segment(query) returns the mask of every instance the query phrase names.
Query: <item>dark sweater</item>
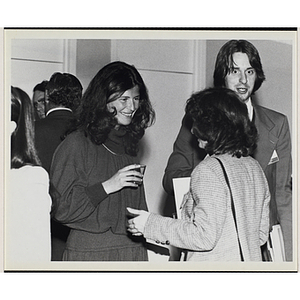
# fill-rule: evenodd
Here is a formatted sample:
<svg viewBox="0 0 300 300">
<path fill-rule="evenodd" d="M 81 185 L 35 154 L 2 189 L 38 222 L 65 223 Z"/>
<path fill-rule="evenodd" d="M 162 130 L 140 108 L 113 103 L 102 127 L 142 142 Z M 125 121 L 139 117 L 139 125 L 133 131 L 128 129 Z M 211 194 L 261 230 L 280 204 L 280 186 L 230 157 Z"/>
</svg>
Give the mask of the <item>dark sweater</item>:
<svg viewBox="0 0 300 300">
<path fill-rule="evenodd" d="M 147 210 L 144 189 L 143 185 L 136 188 L 127 187 L 117 192 L 107 195 L 101 183 L 111 178 L 119 169 L 131 164 L 138 163 L 137 158 L 124 154 L 123 138 L 126 132 L 113 130 L 105 144 L 109 149 L 118 154 L 116 155 L 110 152 L 102 145 L 95 145 L 81 132 L 75 132 L 69 135 L 59 146 L 54 155 L 50 174 L 51 182 L 51 194 L 53 201 L 53 209 L 54 218 L 78 232 L 81 240 L 80 244 L 84 247 L 94 248 L 101 247 L 96 242 L 98 238 L 97 235 L 110 230 L 115 234 L 127 235 L 127 212 L 126 207 Z M 100 240 L 103 248 L 103 241 L 99 235 Z M 72 245 L 76 248 L 80 245 Z"/>
</svg>

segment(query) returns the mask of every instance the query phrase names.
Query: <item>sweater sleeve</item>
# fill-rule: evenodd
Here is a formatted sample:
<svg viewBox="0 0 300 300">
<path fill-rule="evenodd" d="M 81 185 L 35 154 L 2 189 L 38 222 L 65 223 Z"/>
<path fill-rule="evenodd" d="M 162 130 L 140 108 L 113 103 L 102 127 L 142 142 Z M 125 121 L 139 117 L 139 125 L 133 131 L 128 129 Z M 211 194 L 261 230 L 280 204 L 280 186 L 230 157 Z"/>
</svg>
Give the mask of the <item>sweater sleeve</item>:
<svg viewBox="0 0 300 300">
<path fill-rule="evenodd" d="M 168 241 L 173 246 L 190 250 L 202 251 L 214 249 L 220 237 L 225 221 L 227 209 L 227 203 L 224 194 L 228 194 L 224 186 L 209 167 L 203 166 L 200 164 L 195 170 L 192 175 L 191 182 L 191 191 L 190 195 L 191 199 L 194 203 L 194 208 L 191 218 L 187 220 L 167 218 L 153 214 L 150 215 L 145 225 L 144 237 L 165 243 Z"/>
<path fill-rule="evenodd" d="M 70 224 L 83 221 L 92 214 L 100 202 L 104 200 L 107 196 L 101 182 L 89 186 L 88 171 L 85 165 L 87 154 L 84 145 L 75 138 L 70 138 L 61 143 L 54 154 L 50 173 L 51 183 L 50 192 L 53 200 L 52 215 L 58 221 L 65 224 Z"/>
</svg>

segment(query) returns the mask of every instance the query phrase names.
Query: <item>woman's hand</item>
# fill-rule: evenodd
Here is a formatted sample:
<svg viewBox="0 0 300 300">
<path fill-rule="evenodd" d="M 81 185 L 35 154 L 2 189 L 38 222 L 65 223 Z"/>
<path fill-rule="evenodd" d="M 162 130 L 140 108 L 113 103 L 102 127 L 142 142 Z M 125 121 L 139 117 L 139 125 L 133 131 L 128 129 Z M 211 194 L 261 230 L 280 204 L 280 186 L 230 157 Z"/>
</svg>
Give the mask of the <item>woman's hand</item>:
<svg viewBox="0 0 300 300">
<path fill-rule="evenodd" d="M 144 230 L 145 224 L 150 214 L 149 212 L 142 210 L 138 210 L 130 208 L 127 208 L 128 211 L 132 214 L 137 216 L 131 219 L 129 219 L 128 223 L 129 223 L 128 227 L 128 231 L 134 235 L 135 236 L 139 236 L 143 234 L 144 232 Z"/>
<path fill-rule="evenodd" d="M 102 183 L 103 187 L 107 194 L 110 194 L 118 191 L 125 187 L 137 187 L 142 182 L 143 178 L 143 174 L 136 170 L 141 166 L 138 164 L 132 164 L 134 165 L 129 165 L 121 169 L 114 175 L 111 178 L 106 181 Z"/>
</svg>

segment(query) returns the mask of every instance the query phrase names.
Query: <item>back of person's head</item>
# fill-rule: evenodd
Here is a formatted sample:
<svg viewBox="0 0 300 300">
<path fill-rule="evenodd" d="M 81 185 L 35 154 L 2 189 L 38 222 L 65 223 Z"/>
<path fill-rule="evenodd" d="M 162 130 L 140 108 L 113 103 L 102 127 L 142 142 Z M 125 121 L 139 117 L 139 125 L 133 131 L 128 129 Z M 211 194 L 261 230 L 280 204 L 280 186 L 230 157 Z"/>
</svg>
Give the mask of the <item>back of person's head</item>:
<svg viewBox="0 0 300 300">
<path fill-rule="evenodd" d="M 146 86 L 141 76 L 135 67 L 124 62 L 117 61 L 108 64 L 98 71 L 94 78 L 91 81 L 83 96 L 80 119 L 81 124 L 86 130 L 88 134 L 96 144 L 102 143 L 110 130 L 116 126 L 117 122 L 113 114 L 107 110 L 107 103 L 111 102 L 117 99 L 126 91 L 138 85 L 140 97 L 139 107 L 135 114 L 131 123 L 128 127 L 131 132 L 135 131 L 137 139 L 140 139 L 144 133 L 144 129 L 152 124 L 155 115 L 150 102 Z"/>
<path fill-rule="evenodd" d="M 45 92 L 46 87 L 48 83 L 48 82 L 49 81 L 45 80 L 43 81 L 40 83 L 39 83 L 34 87 L 33 92 L 39 91 L 44 92 Z"/>
<path fill-rule="evenodd" d="M 250 120 L 248 116 L 248 111 L 246 105 L 240 101 L 238 97 L 234 91 L 224 88 L 210 88 L 194 94 L 187 100 L 186 111 L 191 117 L 193 121 L 193 134 L 198 138 L 207 142 L 205 149 L 208 154 L 223 154 L 227 153 L 237 157 L 247 156 L 252 154 L 256 147 L 257 131 L 255 126 Z"/>
<path fill-rule="evenodd" d="M 237 52 L 245 53 L 248 57 L 250 65 L 255 69 L 256 75 L 256 79 L 253 91 L 253 93 L 259 89 L 262 83 L 265 79 L 265 77 L 262 66 L 261 61 L 258 50 L 254 46 L 253 44 L 245 40 L 230 40 L 221 47 L 217 56 L 215 65 L 214 76 L 213 74 L 214 80 L 214 87 L 225 87 L 225 78 L 228 73 L 233 69 L 234 65 L 233 54 Z"/>
<path fill-rule="evenodd" d="M 24 91 L 19 88 L 15 87 L 11 87 L 11 121 L 16 122 L 16 127 L 11 136 L 11 168 L 19 168 L 25 165 L 40 165 L 40 161 L 37 155 L 34 143 L 34 123 L 33 106 L 31 101 L 28 95 Z"/>
<path fill-rule="evenodd" d="M 63 73 L 55 72 L 51 77 L 46 87 L 46 100 L 49 101 L 56 106 L 61 106 L 72 109 L 72 110 L 76 110 L 80 103 L 82 96 L 82 92 L 83 88 L 78 78 L 71 74 L 67 73 Z"/>
</svg>

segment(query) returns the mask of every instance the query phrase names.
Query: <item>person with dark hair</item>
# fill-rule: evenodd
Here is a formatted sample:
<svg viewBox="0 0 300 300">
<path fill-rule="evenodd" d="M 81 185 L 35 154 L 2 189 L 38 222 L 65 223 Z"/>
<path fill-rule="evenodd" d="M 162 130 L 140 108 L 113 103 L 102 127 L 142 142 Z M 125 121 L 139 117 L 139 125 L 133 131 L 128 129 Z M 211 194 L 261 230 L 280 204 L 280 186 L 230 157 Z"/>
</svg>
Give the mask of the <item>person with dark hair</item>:
<svg viewBox="0 0 300 300">
<path fill-rule="evenodd" d="M 291 141 L 289 127 L 287 117 L 282 114 L 258 105 L 252 101 L 252 96 L 261 86 L 265 78 L 260 57 L 257 49 L 249 42 L 245 40 L 230 40 L 222 46 L 217 56 L 214 73 L 214 87 L 226 87 L 236 92 L 242 102 L 247 105 L 249 116 L 257 128 L 259 136 L 257 143 L 257 148 L 253 154 L 253 156 L 260 164 L 267 178 L 271 195 L 270 210 L 270 231 L 273 225 L 280 224 L 282 228 L 286 260 L 293 261 L 292 222 L 292 201 L 291 178 L 292 167 L 291 150 Z M 185 115 L 179 133 L 174 144 L 173 152 L 169 158 L 163 179 L 163 185 L 166 192 L 172 195 L 173 191 L 172 179 L 179 177 L 188 177 L 194 168 L 206 155 L 205 151 L 199 150 L 195 147 L 196 141 L 190 132 L 192 120 Z M 269 260 L 266 249 L 266 244 L 262 249 L 264 260 Z"/>
<path fill-rule="evenodd" d="M 83 87 L 77 77 L 68 73 L 61 73 L 57 72 L 52 75 L 46 87 L 45 110 L 47 116 L 43 119 L 35 121 L 35 131 L 36 147 L 43 166 L 49 173 L 53 154 L 57 147 L 63 139 L 66 132 L 71 125 L 75 112 L 79 105 L 81 100 Z"/>
<path fill-rule="evenodd" d="M 46 117 L 35 122 L 36 148 L 43 167 L 50 173 L 50 168 L 53 155 L 57 147 L 63 139 L 65 134 L 69 128 L 74 117 L 73 112 L 75 112 L 79 105 L 81 100 L 83 87 L 77 77 L 68 73 L 62 73 L 56 72 L 51 77 L 46 87 L 45 94 L 46 92 L 45 107 Z M 61 224 L 51 219 L 51 248 L 52 252 L 51 257 L 52 262 L 62 260 L 62 256 L 67 238 L 69 233 L 69 229 Z"/>
<path fill-rule="evenodd" d="M 144 239 L 139 237 L 133 238 L 128 235 L 126 226 L 128 216 L 126 206 L 147 210 L 144 188 L 142 182 L 142 174 L 135 169 L 141 167 L 137 156 L 138 150 L 138 143 L 145 133 L 145 129 L 153 123 L 155 115 L 150 102 L 146 86 L 141 76 L 135 67 L 122 62 L 116 61 L 104 66 L 91 81 L 83 96 L 78 116 L 74 125 L 65 139 L 59 146 L 54 155 L 50 172 L 51 184 L 51 195 L 54 203 L 52 213 L 53 217 L 58 221 L 71 228 L 62 260 L 77 261 L 143 261 L 148 259 Z"/>
<path fill-rule="evenodd" d="M 232 40 L 223 45 L 218 54 L 216 60 L 214 74 L 213 76 L 214 80 L 214 87 L 222 87 L 226 86 L 237 92 L 241 100 L 244 101 L 248 100 L 250 96 L 254 94 L 261 86 L 265 78 L 259 54 L 256 48 L 249 42 L 245 40 Z M 242 60 L 246 58 L 248 61 L 250 66 L 247 67 L 244 80 L 248 79 L 249 83 L 247 84 L 250 86 L 245 92 L 241 87 L 234 89 L 230 87 L 228 82 L 231 77 L 238 77 L 238 75 L 243 75 L 243 73 L 239 74 L 239 67 L 237 63 L 237 59 Z"/>
<path fill-rule="evenodd" d="M 267 242 L 269 227 L 269 205 L 270 197 L 267 180 L 258 162 L 250 156 L 256 147 L 257 131 L 249 119 L 246 105 L 242 103 L 233 91 L 223 88 L 214 88 L 201 91 L 192 95 L 186 105 L 186 113 L 192 120 L 192 132 L 198 140 L 199 147 L 204 148 L 209 155 L 196 166 L 191 175 L 190 191 L 184 199 L 182 211 L 182 219 L 169 218 L 143 211 L 129 208 L 129 212 L 137 216 L 129 220 L 129 231 L 135 236 L 143 235 L 147 238 L 163 244 L 168 244 L 187 250 L 186 260 L 191 261 L 262 261 L 260 246 Z M 231 199 L 231 192 L 233 197 L 236 226 L 234 220 Z M 221 167 L 224 167 L 230 186 L 226 182 L 226 177 Z"/>
<path fill-rule="evenodd" d="M 47 79 L 36 85 L 33 90 L 33 97 L 32 99 L 34 108 L 34 112 L 35 120 L 41 119 L 45 118 L 45 89 L 47 85 L 48 82 Z"/>
<path fill-rule="evenodd" d="M 35 148 L 34 137 L 34 114 L 32 102 L 27 94 L 19 88 L 15 87 L 11 87 L 11 169 L 9 174 L 8 197 L 6 203 L 6 232 L 5 255 L 7 264 L 16 269 L 31 268 L 37 263 L 50 262 L 51 249 L 50 238 L 50 219 L 51 199 L 49 193 L 49 177 L 46 171 L 42 167 Z"/>
</svg>

